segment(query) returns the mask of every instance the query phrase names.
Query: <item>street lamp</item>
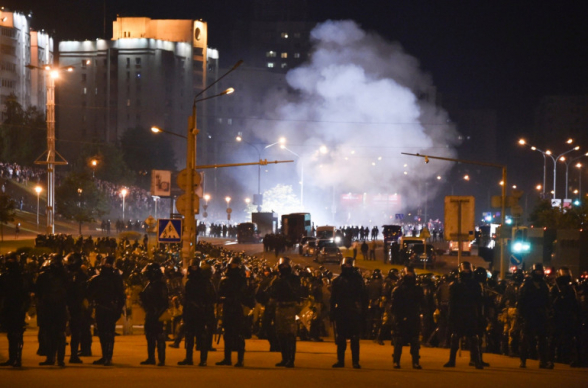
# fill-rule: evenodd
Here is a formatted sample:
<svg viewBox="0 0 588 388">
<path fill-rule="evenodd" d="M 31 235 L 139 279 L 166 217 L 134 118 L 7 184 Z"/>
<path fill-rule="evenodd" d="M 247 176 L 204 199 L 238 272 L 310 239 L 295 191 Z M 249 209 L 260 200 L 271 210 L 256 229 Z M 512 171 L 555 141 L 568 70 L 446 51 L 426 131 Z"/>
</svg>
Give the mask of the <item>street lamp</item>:
<svg viewBox="0 0 588 388">
<path fill-rule="evenodd" d="M 98 164 L 98 161 L 96 159 L 92 159 L 90 162 L 91 168 L 92 168 L 92 172 L 93 174 L 92 173 L 93 179 L 95 176 L 95 170 Z"/>
<path fill-rule="evenodd" d="M 188 119 L 187 138 L 186 171 L 188 178 L 186 184 L 187 190 L 185 191 L 186 205 L 182 213 L 185 217 L 182 233 L 182 256 L 183 266 L 186 270 L 194 256 L 195 244 L 196 240 L 195 201 L 196 195 L 194 191 L 194 178 L 196 173 L 197 151 L 197 137 L 198 133 L 197 124 L 197 103 L 224 95 L 233 93 L 235 89 L 229 88 L 218 94 L 207 97 L 199 98 L 204 93 L 241 65 L 244 61 L 240 60 L 227 72 L 194 96 L 192 107 L 192 114 Z"/>
<path fill-rule="evenodd" d="M 562 156 L 560 160 L 564 161 L 566 165 L 566 184 L 565 199 L 568 199 L 568 188 L 569 180 L 568 176 L 569 172 L 569 167 L 571 163 L 583 157 L 588 156 L 588 152 L 584 153 L 586 154 L 577 157 L 566 160 L 566 158 Z"/>
<path fill-rule="evenodd" d="M 298 158 L 300 162 L 301 171 L 300 190 L 300 202 L 302 210 L 304 206 L 303 202 L 304 184 L 304 168 L 300 155 L 290 149 L 286 147 L 286 139 L 283 137 L 278 140 L 279 141 L 266 146 L 265 149 L 266 149 L 278 144 L 280 145 L 280 148 L 286 150 Z"/>
<path fill-rule="evenodd" d="M 225 196 L 225 200 L 227 203 L 227 208 L 229 208 L 230 200 L 231 202 L 231 197 L 227 196 L 226 198 Z"/>
<path fill-rule="evenodd" d="M 37 185 L 34 190 L 37 194 L 37 230 L 39 226 L 39 202 L 40 194 L 42 190 L 42 187 Z"/>
<path fill-rule="evenodd" d="M 553 179 L 553 198 L 556 198 L 556 174 L 557 160 L 569 153 L 576 150 L 579 150 L 580 147 L 578 146 L 575 147 L 562 153 L 555 158 L 550 150 L 543 151 L 534 146 L 529 147 L 535 151 L 541 152 L 544 157 L 544 166 L 543 189 L 543 197 L 545 197 L 545 189 L 546 167 L 546 154 L 552 158 L 554 164 Z M 524 139 L 520 139 L 518 144 L 524 145 L 528 144 Z M 573 139 L 568 139 L 565 144 L 573 144 Z M 567 199 L 567 192 L 566 197 Z"/>
<path fill-rule="evenodd" d="M 179 137 L 184 138 L 182 139 L 187 139 L 187 137 L 183 135 L 173 132 L 164 130 L 156 126 L 152 126 L 150 130 L 154 133 L 161 133 L 161 132 L 165 133 Z"/>
<path fill-rule="evenodd" d="M 59 77 L 59 73 L 64 70 L 69 72 L 73 71 L 73 67 L 53 68 L 50 66 L 39 67 L 29 64 L 24 66 L 31 70 L 35 69 L 40 70 L 44 70 L 46 75 L 46 86 L 47 92 L 46 111 L 47 133 L 47 150 L 35 160 L 35 164 L 47 164 L 47 209 L 46 213 L 47 219 L 47 234 L 54 234 L 55 192 L 55 165 L 68 165 L 67 161 L 56 151 L 55 146 L 55 79 Z M 46 156 L 45 160 L 40 159 Z"/>
<path fill-rule="evenodd" d="M 258 166 L 258 187 L 257 196 L 256 200 L 254 197 L 254 204 L 257 204 L 257 212 L 261 212 L 261 207 L 263 199 L 262 198 L 260 185 L 261 177 L 261 152 L 256 146 L 242 138 L 242 134 L 243 133 L 239 132 L 236 138 L 237 143 L 238 142 L 243 142 L 247 144 L 253 148 L 257 151 L 260 163 Z"/>
<path fill-rule="evenodd" d="M 122 213 L 123 223 L 125 219 L 125 198 L 128 192 L 126 188 L 124 188 L 121 190 L 122 200 L 123 200 L 122 205 Z"/>
</svg>

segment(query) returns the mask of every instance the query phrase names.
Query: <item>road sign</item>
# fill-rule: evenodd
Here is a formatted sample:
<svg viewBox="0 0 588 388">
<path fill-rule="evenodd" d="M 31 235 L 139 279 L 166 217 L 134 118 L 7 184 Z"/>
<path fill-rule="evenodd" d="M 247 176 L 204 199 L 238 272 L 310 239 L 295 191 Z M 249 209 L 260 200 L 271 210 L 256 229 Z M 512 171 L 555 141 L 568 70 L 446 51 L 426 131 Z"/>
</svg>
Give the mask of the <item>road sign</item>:
<svg viewBox="0 0 588 388">
<path fill-rule="evenodd" d="M 475 236 L 474 237 L 475 204 L 475 200 L 473 196 L 445 196 L 445 226 L 444 231 L 446 240 L 453 240 L 452 236 L 457 238 L 459 240 L 473 240 Z"/>
<path fill-rule="evenodd" d="M 154 216 L 149 215 L 145 220 L 145 222 L 149 227 L 153 227 L 155 225 L 156 221 L 153 217 Z"/>
<path fill-rule="evenodd" d="M 176 207 L 178 211 L 181 215 L 187 216 L 188 204 L 188 197 L 185 193 L 176 199 Z M 194 198 L 194 214 L 199 214 L 199 197 L 195 195 Z"/>
<path fill-rule="evenodd" d="M 189 171 L 188 169 L 184 169 L 180 171 L 178 175 L 177 180 L 178 187 L 184 191 L 188 191 L 189 190 L 188 185 Z M 201 175 L 197 172 L 194 170 L 192 170 L 193 178 L 193 183 L 194 187 L 198 186 L 201 182 Z"/>
<path fill-rule="evenodd" d="M 395 214 L 395 219 L 398 220 L 403 220 L 404 218 L 404 214 Z"/>
<path fill-rule="evenodd" d="M 420 232 L 419 237 L 425 238 L 429 238 L 431 237 L 430 232 L 428 229 L 429 228 L 422 228 Z"/>
<path fill-rule="evenodd" d="M 522 206 L 517 204 L 517 205 L 511 207 L 511 214 L 514 216 L 522 216 L 524 211 L 524 210 Z"/>
<path fill-rule="evenodd" d="M 551 206 L 554 207 L 561 207 L 562 202 L 561 199 L 551 199 Z"/>
<path fill-rule="evenodd" d="M 518 266 L 519 265 L 522 263 L 522 259 L 513 254 L 510 258 L 510 262 L 514 265 Z"/>
<path fill-rule="evenodd" d="M 158 219 L 158 226 L 157 235 L 159 243 L 177 243 L 181 242 L 182 225 L 183 219 Z"/>
</svg>

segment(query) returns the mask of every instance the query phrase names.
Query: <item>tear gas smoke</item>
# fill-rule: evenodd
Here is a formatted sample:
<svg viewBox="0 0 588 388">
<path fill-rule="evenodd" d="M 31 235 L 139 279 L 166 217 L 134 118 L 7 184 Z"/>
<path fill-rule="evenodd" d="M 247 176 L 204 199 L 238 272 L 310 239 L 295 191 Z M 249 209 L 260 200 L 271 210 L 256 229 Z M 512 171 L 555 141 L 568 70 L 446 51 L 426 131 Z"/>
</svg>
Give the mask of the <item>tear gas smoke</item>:
<svg viewBox="0 0 588 388">
<path fill-rule="evenodd" d="M 424 182 L 428 181 L 428 197 L 432 198 L 436 191 L 435 176 L 443 174 L 451 167 L 450 163 L 433 161 L 425 165 L 423 158 L 403 156 L 401 152 L 428 154 L 449 157 L 455 156 L 454 148 L 458 141 L 458 134 L 449 121 L 447 113 L 435 104 L 435 88 L 430 77 L 420 69 L 418 60 L 405 52 L 399 43 L 388 42 L 374 33 L 363 31 L 354 21 L 328 21 L 316 26 L 311 33 L 313 49 L 309 60 L 301 66 L 288 72 L 286 78 L 290 91 L 266 97 L 266 114 L 270 119 L 250 130 L 263 142 L 274 143 L 280 137 L 287 137 L 287 148 L 300 155 L 297 170 L 299 175 L 304 169 L 304 186 L 309 189 L 308 198 L 305 192 L 305 211 L 310 211 L 315 219 L 322 212 L 325 221 L 332 220 L 333 202 L 337 208 L 342 193 L 365 193 L 369 196 L 398 194 L 402 196 L 402 209 L 393 209 L 392 214 L 421 205 L 425 194 Z M 344 221 L 356 224 L 372 221 L 378 223 L 390 217 L 383 209 L 361 207 L 362 214 L 345 215 Z M 292 155 L 279 150 L 276 145 L 270 155 L 289 159 Z M 312 197 L 319 189 L 328 194 L 319 201 Z M 292 177 L 295 193 L 299 177 Z M 337 212 L 347 211 L 338 206 Z"/>
</svg>

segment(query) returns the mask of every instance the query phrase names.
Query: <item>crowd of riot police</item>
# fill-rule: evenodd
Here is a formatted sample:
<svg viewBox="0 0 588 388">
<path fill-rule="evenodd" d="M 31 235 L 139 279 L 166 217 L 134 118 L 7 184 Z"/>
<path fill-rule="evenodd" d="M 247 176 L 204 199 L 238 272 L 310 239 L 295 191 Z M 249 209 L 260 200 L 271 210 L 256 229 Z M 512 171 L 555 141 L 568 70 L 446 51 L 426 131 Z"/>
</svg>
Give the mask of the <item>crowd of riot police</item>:
<svg viewBox="0 0 588 388">
<path fill-rule="evenodd" d="M 0 365 L 20 367 L 22 362 L 23 335 L 28 317 L 35 316 L 39 327 L 38 355 L 47 357 L 40 365 L 65 365 L 66 331 L 71 335 L 69 363 L 81 363 L 83 357 L 92 355 L 92 325 L 99 338 L 102 355 L 94 364 L 112 365 L 116 324 L 122 316 L 125 325 L 143 324 L 149 352 L 143 365 L 165 365 L 166 340 L 173 334 L 176 343 L 185 340 L 186 357 L 178 365 L 192 365 L 194 348 L 201 351 L 199 365 L 206 366 L 208 353 L 224 337 L 224 358 L 216 365 L 233 365 L 232 352 L 237 354 L 236 366 L 244 366 L 245 340 L 253 336 L 268 340 L 270 352 L 281 352 L 282 359 L 275 366 L 294 367 L 297 339 L 317 341 L 333 333 L 337 347 L 337 361 L 332 367 L 343 367 L 346 347 L 349 339 L 353 368 L 359 368 L 359 339 L 371 339 L 381 344 L 388 339 L 394 344 L 393 366 L 399 369 L 402 345 L 410 344 L 413 368 L 420 369 L 420 345 L 450 348 L 447 367 L 455 367 L 455 357 L 460 346 L 471 350 L 471 365 L 479 369 L 489 365 L 482 360 L 484 351 L 521 357 L 521 367 L 526 367 L 527 358 L 538 359 L 540 368 L 552 368 L 555 362 L 586 367 L 588 342 L 588 273 L 576 280 L 565 267 L 547 277 L 539 264 L 527 274 L 515 272 L 512 279 L 499 281 L 489 276 L 486 270 L 463 263 L 459 270 L 442 277 L 418 276 L 410 266 L 400 272 L 394 269 L 384 276 L 379 270 L 362 274 L 351 257 L 343 260 L 340 274 L 334 274 L 324 268 L 303 268 L 282 256 L 275 267 L 261 258 L 227 250 L 208 243 L 198 243 L 196 256 L 183 273 L 178 246 L 171 245 L 148 252 L 145 244 L 123 240 L 107 253 L 85 252 L 83 240 L 76 249 L 38 256 L 12 253 L 2 256 L 0 280 L 0 326 L 9 339 L 9 359 Z M 132 304 L 135 299 L 145 311 L 145 322 L 132 322 Z"/>
</svg>

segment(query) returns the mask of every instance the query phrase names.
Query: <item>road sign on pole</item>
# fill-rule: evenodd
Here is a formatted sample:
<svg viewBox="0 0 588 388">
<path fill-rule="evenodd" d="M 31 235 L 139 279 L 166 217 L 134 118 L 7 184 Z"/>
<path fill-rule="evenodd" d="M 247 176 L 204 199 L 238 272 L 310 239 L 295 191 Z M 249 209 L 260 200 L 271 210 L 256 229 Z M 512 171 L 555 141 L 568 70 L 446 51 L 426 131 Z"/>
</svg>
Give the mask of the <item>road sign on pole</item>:
<svg viewBox="0 0 588 388">
<path fill-rule="evenodd" d="M 182 219 L 159 219 L 158 224 L 157 235 L 159 243 L 181 243 Z"/>
</svg>

